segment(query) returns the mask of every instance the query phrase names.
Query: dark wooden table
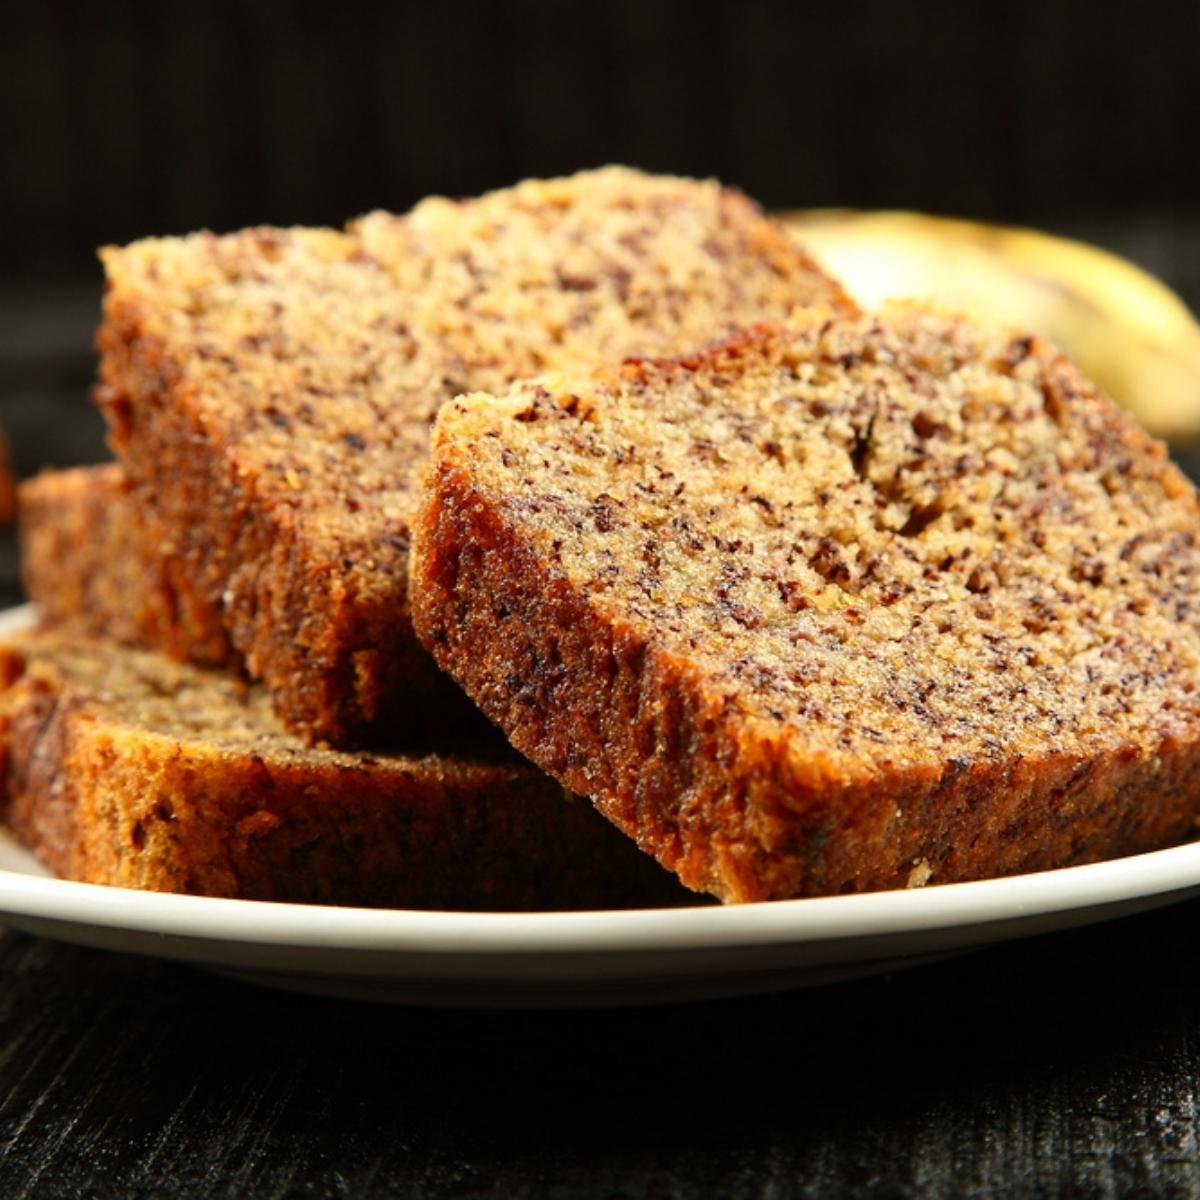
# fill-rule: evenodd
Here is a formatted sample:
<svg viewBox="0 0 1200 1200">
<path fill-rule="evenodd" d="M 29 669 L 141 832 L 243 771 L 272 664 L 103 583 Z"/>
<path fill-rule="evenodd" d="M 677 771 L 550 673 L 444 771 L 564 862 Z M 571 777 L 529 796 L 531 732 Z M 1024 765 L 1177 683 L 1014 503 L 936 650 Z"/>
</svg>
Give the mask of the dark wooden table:
<svg viewBox="0 0 1200 1200">
<path fill-rule="evenodd" d="M 1200 901 L 1080 931 L 1021 942 L 890 977 L 751 1000 L 625 1011 L 501 1013 L 390 1009 L 271 993 L 191 969 L 0 933 L 0 1197 L 727 1197 L 1200 1196 Z M 0 420 L 10 429 L 20 469 L 91 460 L 101 453 L 101 427 L 83 399 L 93 369 L 88 348 L 96 288 L 0 298 Z M 1200 293 L 1200 230 L 1156 220 L 1082 228 L 1171 277 L 1195 303 Z M 0 605 L 18 600 L 13 546 L 0 544 Z"/>
</svg>

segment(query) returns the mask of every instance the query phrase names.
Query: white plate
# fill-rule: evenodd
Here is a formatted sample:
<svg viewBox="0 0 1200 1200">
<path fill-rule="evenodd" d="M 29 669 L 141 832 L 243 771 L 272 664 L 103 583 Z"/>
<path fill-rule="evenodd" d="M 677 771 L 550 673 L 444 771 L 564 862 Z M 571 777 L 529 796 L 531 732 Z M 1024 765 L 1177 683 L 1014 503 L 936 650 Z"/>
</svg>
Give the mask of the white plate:
<svg viewBox="0 0 1200 1200">
<path fill-rule="evenodd" d="M 1097 922 L 1175 902 L 1200 892 L 1200 843 L 1089 866 L 1010 878 L 913 890 L 728 907 L 548 914 L 473 914 L 299 906 L 150 893 L 67 882 L 49 877 L 28 854 L 0 834 L 0 918 L 14 928 L 84 945 L 197 963 L 261 983 L 319 993 L 411 1003 L 469 1006 L 588 1006 L 666 1001 L 765 992 L 889 970 L 990 943 Z M 25 610 L 0 615 L 0 634 L 28 620 Z"/>
</svg>

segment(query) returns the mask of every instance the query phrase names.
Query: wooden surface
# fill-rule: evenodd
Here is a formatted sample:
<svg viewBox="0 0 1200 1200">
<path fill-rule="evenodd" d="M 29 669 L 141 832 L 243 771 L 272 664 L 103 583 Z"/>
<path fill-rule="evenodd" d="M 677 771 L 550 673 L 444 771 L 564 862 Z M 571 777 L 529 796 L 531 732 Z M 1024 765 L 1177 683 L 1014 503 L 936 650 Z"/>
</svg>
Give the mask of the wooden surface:
<svg viewBox="0 0 1200 1200">
<path fill-rule="evenodd" d="M 663 1009 L 584 1013 L 465 1013 L 377 1008 L 273 994 L 186 969 L 12 936 L 0 948 L 0 1196 L 343 1197 L 735 1197 L 1192 1196 L 1200 1187 L 1195 1087 L 1200 1068 L 1199 905 L 1189 904 L 1160 914 L 1007 947 L 884 979 L 759 999 Z"/>
<path fill-rule="evenodd" d="M 896 976 L 767 998 L 657 1009 L 571 1013 L 470 1013 L 379 1008 L 271 993 L 191 969 L 0 933 L 0 1197 L 729 1197 L 1200 1196 L 1200 902 L 1107 925 L 1014 944 Z M 87 461 L 102 453 L 102 428 L 83 398 L 93 369 L 88 341 L 97 288 L 0 298 L 0 412 L 24 474 L 44 464 Z M 1196 303 L 1199 279 L 1196 231 L 1131 224 L 1104 239 L 1173 277 Z M 0 606 L 19 599 L 12 538 L 0 540 Z"/>
</svg>

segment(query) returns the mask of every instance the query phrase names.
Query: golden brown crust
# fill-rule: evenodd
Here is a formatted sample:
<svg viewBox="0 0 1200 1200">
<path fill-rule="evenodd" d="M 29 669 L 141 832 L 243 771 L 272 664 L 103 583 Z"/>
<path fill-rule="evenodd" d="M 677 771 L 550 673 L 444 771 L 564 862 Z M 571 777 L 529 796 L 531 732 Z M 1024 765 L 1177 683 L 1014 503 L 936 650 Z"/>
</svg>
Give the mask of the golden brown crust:
<svg viewBox="0 0 1200 1200">
<path fill-rule="evenodd" d="M 23 581 L 28 598 L 38 604 L 44 620 L 94 636 L 106 636 L 124 644 L 160 650 L 177 659 L 189 658 L 200 665 L 224 666 L 237 661 L 216 608 L 205 601 L 173 565 L 172 545 L 148 506 L 141 502 L 122 467 L 117 464 L 44 472 L 20 485 L 20 533 Z"/>
<path fill-rule="evenodd" d="M 519 385 L 504 397 L 461 397 L 442 411 L 413 544 L 414 625 L 433 655 L 527 756 L 595 804 L 690 886 L 738 901 L 961 880 L 1060 866 L 1159 847 L 1191 835 L 1200 806 L 1200 657 L 1196 494 L 1160 450 L 1044 344 L 982 334 L 957 321 L 899 314 L 888 323 L 799 320 L 784 330 L 761 329 L 701 355 Z"/>
<path fill-rule="evenodd" d="M 563 180 L 533 182 L 471 202 L 427 201 L 405 219 L 372 213 L 343 234 L 314 230 L 249 230 L 237 235 L 151 241 L 104 253 L 109 283 L 100 338 L 104 402 L 114 446 L 177 541 L 179 567 L 216 608 L 253 676 L 265 680 L 290 727 L 348 745 L 404 712 L 421 711 L 452 696 L 412 636 L 407 599 L 408 527 L 416 469 L 424 457 L 429 424 L 443 400 L 471 386 L 497 386 L 550 365 L 578 367 L 629 353 L 666 353 L 704 342 L 761 315 L 783 316 L 796 304 L 817 301 L 851 308 L 842 291 L 744 197 L 716 185 L 610 169 Z"/>
<path fill-rule="evenodd" d="M 250 899 L 431 908 L 503 909 L 624 906 L 677 902 L 674 882 L 580 802 L 525 764 L 488 746 L 417 756 L 352 754 L 307 749 L 281 729 L 261 691 L 224 676 L 99 643 L 36 636 L 0 651 L 5 690 L 0 695 L 0 761 L 4 768 L 5 820 L 57 873 L 72 879 L 120 886 Z"/>
</svg>

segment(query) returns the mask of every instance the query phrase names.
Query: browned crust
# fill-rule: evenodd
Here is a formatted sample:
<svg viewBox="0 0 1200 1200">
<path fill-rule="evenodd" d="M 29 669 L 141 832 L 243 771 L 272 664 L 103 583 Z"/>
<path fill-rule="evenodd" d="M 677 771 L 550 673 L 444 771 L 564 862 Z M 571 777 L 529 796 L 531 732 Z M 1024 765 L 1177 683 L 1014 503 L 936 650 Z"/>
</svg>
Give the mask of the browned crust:
<svg viewBox="0 0 1200 1200">
<path fill-rule="evenodd" d="M 1086 752 L 959 758 L 940 763 L 842 773 L 829 761 L 798 762 L 788 751 L 785 727 L 739 715 L 689 661 L 667 653 L 619 615 L 605 611 L 542 556 L 474 484 L 470 465 L 445 438 L 436 446 L 414 530 L 412 581 L 414 627 L 433 655 L 523 753 L 569 788 L 592 797 L 598 809 L 691 887 L 733 902 L 882 889 L 926 881 L 953 882 L 1061 867 L 1161 848 L 1193 835 L 1200 806 L 1200 746 L 1192 734 L 1169 732 L 1149 746 L 1115 744 Z M 626 363 L 622 372 L 715 370 L 762 345 L 772 331 L 763 327 L 691 357 Z M 1164 452 L 1121 414 L 1105 409 L 1095 431 L 1161 463 Z M 1045 347 L 1053 373 L 1076 374 Z M 1187 487 L 1166 463 L 1164 487 Z"/>
<path fill-rule="evenodd" d="M 138 304 L 109 295 L 98 339 L 104 385 L 96 394 L 109 420 L 111 446 L 136 472 L 163 527 L 173 532 L 173 553 L 167 556 L 166 571 L 187 584 L 216 612 L 251 674 L 264 681 L 290 728 L 336 745 L 360 745 L 403 721 L 474 721 L 470 706 L 413 638 L 403 578 L 386 604 L 370 603 L 349 591 L 331 563 L 313 560 L 292 511 L 261 498 L 254 475 L 241 470 L 220 434 L 201 420 L 181 375 L 159 341 L 142 333 Z"/>
<path fill-rule="evenodd" d="M 8 685 L 0 700 L 0 769 L 3 773 L 5 822 L 50 867 L 66 878 L 107 885 L 248 899 L 424 908 L 513 909 L 604 907 L 678 903 L 686 893 L 578 800 L 528 766 L 451 760 L 327 755 L 320 761 L 228 752 L 199 739 L 175 738 L 130 726 L 63 680 L 51 665 L 0 649 L 0 669 Z"/>
<path fill-rule="evenodd" d="M 178 570 L 173 571 L 168 539 L 119 464 L 107 464 L 96 467 L 44 472 L 20 485 L 20 535 L 23 581 L 28 598 L 37 603 L 45 621 L 97 636 L 104 635 L 128 645 L 145 646 L 203 665 L 221 666 L 237 662 L 216 608 L 201 597 Z"/>
</svg>

